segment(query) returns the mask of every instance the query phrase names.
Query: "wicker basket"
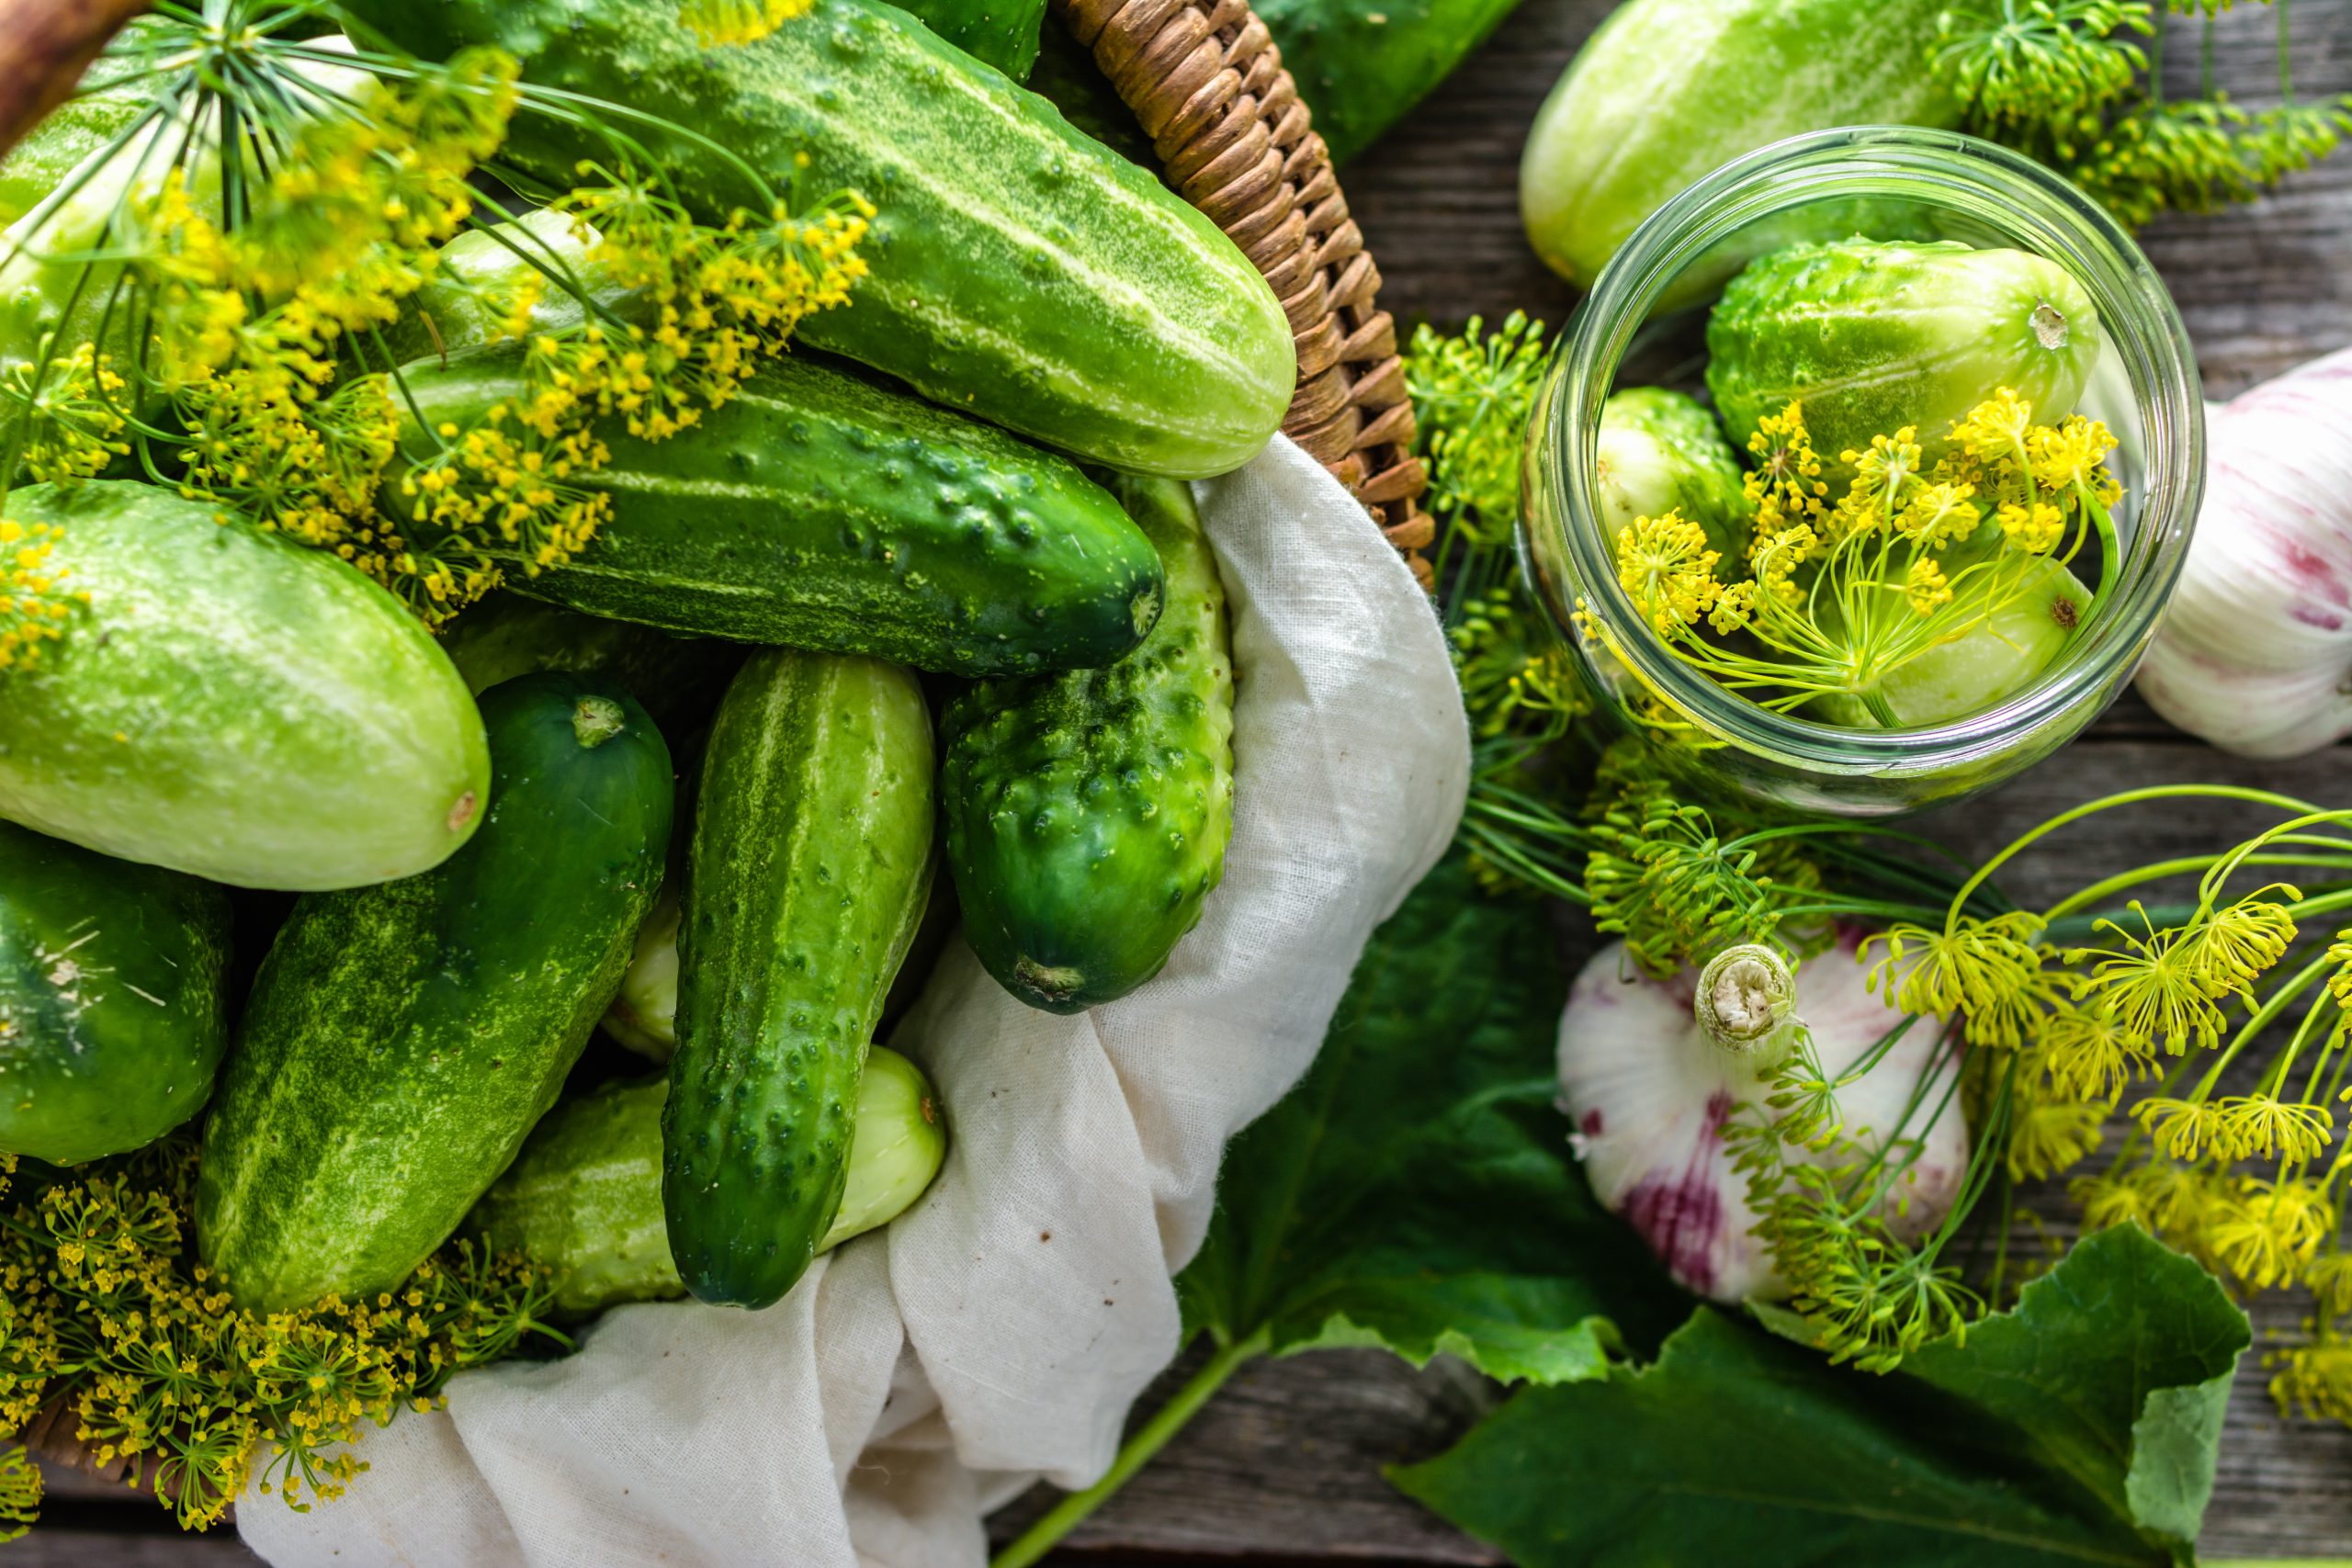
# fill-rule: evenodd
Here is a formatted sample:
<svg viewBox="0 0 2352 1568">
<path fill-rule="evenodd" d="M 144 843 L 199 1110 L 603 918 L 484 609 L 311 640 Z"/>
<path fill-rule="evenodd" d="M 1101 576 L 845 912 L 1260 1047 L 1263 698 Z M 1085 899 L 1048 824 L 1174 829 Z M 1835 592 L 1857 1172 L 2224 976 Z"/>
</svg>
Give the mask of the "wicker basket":
<svg viewBox="0 0 2352 1568">
<path fill-rule="evenodd" d="M 1271 283 L 1293 330 L 1300 371 L 1283 430 L 1359 498 L 1426 587 L 1431 571 L 1420 552 L 1433 538 L 1433 523 L 1420 506 L 1427 476 L 1411 450 L 1415 425 L 1391 318 L 1375 305 L 1380 275 L 1350 213 L 1327 150 L 1266 28 L 1244 0 L 1054 0 L 1054 14 L 1090 51 L 1155 145 L 1170 185 L 1228 234 Z M 148 5 L 148 0 L 0 0 L 0 152 L 5 152 L 63 98 L 109 38 Z M 22 1439 L 40 1457 L 124 1479 L 125 1464 L 94 1465 L 62 1408 L 51 1407 L 28 1427 Z"/>
</svg>

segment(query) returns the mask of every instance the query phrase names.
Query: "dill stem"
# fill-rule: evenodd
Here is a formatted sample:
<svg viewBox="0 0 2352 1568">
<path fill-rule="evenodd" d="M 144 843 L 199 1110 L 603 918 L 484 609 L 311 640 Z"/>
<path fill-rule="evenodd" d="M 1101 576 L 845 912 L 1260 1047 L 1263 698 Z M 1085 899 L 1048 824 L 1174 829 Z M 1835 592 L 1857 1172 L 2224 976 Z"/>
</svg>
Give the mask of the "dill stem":
<svg viewBox="0 0 2352 1568">
<path fill-rule="evenodd" d="M 1068 1495 L 991 1560 L 990 1568 L 1030 1568 L 1078 1525 L 1112 1496 L 1198 1413 L 1215 1393 L 1243 1365 L 1264 1352 L 1270 1341 L 1270 1327 L 1262 1325 L 1249 1337 L 1226 1344 L 1142 1426 L 1125 1440 L 1107 1472 L 1094 1484 Z"/>
<path fill-rule="evenodd" d="M 2279 89 L 2283 103 L 2291 106 L 2295 101 L 2291 72 L 2289 0 L 2272 0 L 2276 37 L 2276 55 Z"/>
</svg>

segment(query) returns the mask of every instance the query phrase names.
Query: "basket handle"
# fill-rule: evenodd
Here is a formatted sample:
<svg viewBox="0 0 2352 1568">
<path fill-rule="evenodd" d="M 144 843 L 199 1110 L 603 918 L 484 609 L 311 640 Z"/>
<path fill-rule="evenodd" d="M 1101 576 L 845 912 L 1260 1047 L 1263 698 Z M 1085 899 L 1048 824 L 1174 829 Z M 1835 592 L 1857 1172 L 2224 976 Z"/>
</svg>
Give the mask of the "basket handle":
<svg viewBox="0 0 2352 1568">
<path fill-rule="evenodd" d="M 105 45 L 131 17 L 148 9 L 149 0 L 0 0 L 0 154 L 13 148 L 26 132 L 71 95 L 86 68 Z"/>
<path fill-rule="evenodd" d="M 1245 0 L 1054 0 L 1053 11 L 1091 56 L 1155 143 L 1170 184 L 1230 236 L 1272 284 L 1292 326 L 1299 365 L 1298 383 L 1283 429 L 1358 497 L 1427 587 L 1431 570 L 1419 553 L 1433 538 L 1434 525 L 1420 504 L 1427 482 L 1423 463 L 1411 453 L 1415 423 L 1391 317 L 1375 305 L 1379 275 L 1340 188 L 1330 157 L 1268 30 Z"/>
</svg>

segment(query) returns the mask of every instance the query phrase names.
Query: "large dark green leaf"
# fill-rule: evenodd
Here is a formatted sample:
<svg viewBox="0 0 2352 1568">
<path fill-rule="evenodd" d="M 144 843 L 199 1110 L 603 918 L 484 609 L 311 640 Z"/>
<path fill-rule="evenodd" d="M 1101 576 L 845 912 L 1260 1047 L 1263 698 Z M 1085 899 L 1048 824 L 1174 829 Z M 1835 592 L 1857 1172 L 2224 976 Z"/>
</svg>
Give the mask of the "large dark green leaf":
<svg viewBox="0 0 2352 1568">
<path fill-rule="evenodd" d="M 1921 1568 L 1989 1568 L 2065 1563 L 2163 1564 L 2185 1558 L 2211 1485 L 2222 1402 L 2248 1327 L 2204 1270 L 2133 1230 L 2086 1240 L 2007 1313 L 1913 1358 L 1908 1370 L 1884 1378 L 1826 1366 L 1817 1353 L 1704 1307 L 1670 1338 L 1654 1367 L 1583 1384 L 1524 1392 L 1437 1461 L 1393 1472 L 1399 1487 L 1529 1568 L 1739 1562 L 1747 1568 L 1797 1568 L 1875 1562 Z"/>
<path fill-rule="evenodd" d="M 1551 1382 L 1600 1375 L 1620 1340 L 1645 1349 L 1683 1313 L 1682 1300 L 1625 1229 L 1599 1209 L 1566 1150 L 1567 1125 L 1554 1106 L 1553 1048 L 1567 981 L 1544 906 L 1480 897 L 1456 856 L 1435 871 L 1372 939 L 1313 1070 L 1293 1093 L 1233 1143 L 1219 1179 L 1220 1209 L 1202 1252 L 1180 1280 L 1193 1322 L 1230 1342 L 1265 1330 L 1276 1353 L 1333 1344 L 1379 1343 L 1419 1363 L 1442 1351 L 1459 1355 L 1494 1377 Z"/>
</svg>

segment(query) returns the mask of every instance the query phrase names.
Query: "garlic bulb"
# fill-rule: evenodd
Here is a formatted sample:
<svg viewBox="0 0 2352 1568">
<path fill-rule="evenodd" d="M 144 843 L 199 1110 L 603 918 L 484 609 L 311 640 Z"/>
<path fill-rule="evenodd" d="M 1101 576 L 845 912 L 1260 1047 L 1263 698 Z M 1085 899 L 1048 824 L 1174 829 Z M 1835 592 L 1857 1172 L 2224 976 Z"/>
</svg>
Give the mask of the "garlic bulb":
<svg viewBox="0 0 2352 1568">
<path fill-rule="evenodd" d="M 1761 1106 L 1793 1024 L 1802 1021 L 1824 1072 L 1834 1078 L 1854 1066 L 1901 1020 L 1868 985 L 1857 950 L 1863 932 L 1849 929 L 1827 950 L 1801 963 L 1792 984 L 1777 954 L 1757 948 L 1733 949 L 1695 976 L 1690 969 L 1664 982 L 1639 976 L 1618 942 L 1601 951 L 1583 969 L 1572 989 L 1558 1037 L 1558 1073 L 1574 1149 L 1601 1205 L 1627 1219 L 1685 1288 L 1724 1302 L 1786 1295 L 1765 1246 L 1754 1235 L 1746 1174 L 1735 1169 L 1723 1131 L 1738 1106 Z M 1969 1159 L 1969 1137 L 1955 1097 L 1945 1096 L 1958 1064 L 1947 1055 L 1918 1104 L 1945 1110 L 1925 1131 L 1921 1154 L 1890 1196 L 1883 1215 L 1898 1236 L 1913 1240 L 1942 1222 L 1958 1193 Z M 1837 1164 L 1871 1149 L 1899 1122 L 1938 1053 L 1939 1021 L 1915 1021 L 1866 1075 L 1837 1091 L 1844 1134 L 1819 1160 Z"/>
<path fill-rule="evenodd" d="M 2227 750 L 2262 759 L 2298 755 L 2352 733 L 2352 348 L 2312 361 L 2208 412 L 2208 484 L 2181 580 L 2137 679 L 2141 694 L 2169 722 Z"/>
</svg>

